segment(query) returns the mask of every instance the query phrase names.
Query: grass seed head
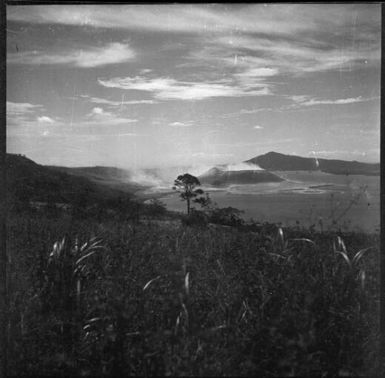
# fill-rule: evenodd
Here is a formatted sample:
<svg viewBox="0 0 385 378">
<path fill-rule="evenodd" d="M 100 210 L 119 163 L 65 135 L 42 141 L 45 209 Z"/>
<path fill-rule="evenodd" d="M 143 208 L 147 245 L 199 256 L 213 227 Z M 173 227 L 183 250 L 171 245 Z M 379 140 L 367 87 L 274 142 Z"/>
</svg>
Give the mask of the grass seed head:
<svg viewBox="0 0 385 378">
<path fill-rule="evenodd" d="M 145 291 L 152 283 L 160 278 L 160 276 L 155 277 L 157 278 L 152 279 L 146 283 L 144 287 L 143 286 L 143 291 Z"/>
<path fill-rule="evenodd" d="M 345 244 L 343 240 L 340 236 L 337 236 L 335 241 L 333 241 L 333 246 L 334 252 L 342 251 L 343 252 L 347 255 L 347 250 Z"/>
<path fill-rule="evenodd" d="M 185 290 L 187 297 L 189 294 L 189 272 L 187 272 L 187 274 L 185 276 Z"/>
<path fill-rule="evenodd" d="M 362 258 L 368 251 L 372 249 L 372 247 L 368 247 L 368 248 L 363 249 L 357 252 L 354 257 L 353 260 L 353 264 L 358 264 L 359 262 Z"/>
</svg>

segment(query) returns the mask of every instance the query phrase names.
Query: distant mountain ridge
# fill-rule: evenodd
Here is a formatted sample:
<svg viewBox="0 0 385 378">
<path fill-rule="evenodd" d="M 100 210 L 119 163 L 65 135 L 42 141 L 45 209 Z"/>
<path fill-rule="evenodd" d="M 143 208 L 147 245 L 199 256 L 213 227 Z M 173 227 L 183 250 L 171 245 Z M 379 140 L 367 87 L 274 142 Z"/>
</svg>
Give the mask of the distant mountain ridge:
<svg viewBox="0 0 385 378">
<path fill-rule="evenodd" d="M 292 155 L 287 155 L 274 152 L 270 152 L 263 155 L 258 156 L 248 160 L 244 163 L 251 163 L 257 165 L 263 169 L 271 171 L 321 171 L 327 173 L 342 175 L 380 175 L 380 163 L 366 163 L 354 161 L 348 161 L 332 159 L 314 158 L 308 158 Z"/>
<path fill-rule="evenodd" d="M 313 158 L 309 158 L 272 152 L 269 152 L 238 164 L 226 165 L 219 165 L 210 169 L 199 177 L 200 183 L 216 186 L 222 186 L 234 184 L 254 184 L 268 182 L 278 182 L 285 180 L 279 176 L 279 171 L 318 171 L 331 174 L 342 175 L 380 175 L 380 164 L 362 163 L 362 162 L 331 159 Z M 242 167 L 239 169 L 230 169 L 233 167 Z"/>
<path fill-rule="evenodd" d="M 139 191 L 149 187 L 158 187 L 162 175 L 162 170 L 156 169 L 144 169 L 138 172 L 112 167 L 97 166 L 72 168 L 56 166 L 46 166 L 38 164 L 22 155 L 12 154 L 6 154 L 7 181 L 8 195 L 27 198 L 37 201 L 71 202 L 75 194 L 82 193 L 91 198 L 115 197 L 124 194 L 133 195 Z M 253 184 L 285 181 L 279 175 L 279 171 L 319 171 L 332 174 L 343 175 L 380 175 L 380 163 L 375 164 L 331 159 L 307 158 L 270 152 L 237 164 L 219 165 L 198 176 L 200 183 L 215 186 L 222 186 L 242 184 Z M 162 181 L 165 186 L 170 180 L 170 189 L 175 175 Z M 170 174 L 177 172 L 173 170 Z"/>
</svg>

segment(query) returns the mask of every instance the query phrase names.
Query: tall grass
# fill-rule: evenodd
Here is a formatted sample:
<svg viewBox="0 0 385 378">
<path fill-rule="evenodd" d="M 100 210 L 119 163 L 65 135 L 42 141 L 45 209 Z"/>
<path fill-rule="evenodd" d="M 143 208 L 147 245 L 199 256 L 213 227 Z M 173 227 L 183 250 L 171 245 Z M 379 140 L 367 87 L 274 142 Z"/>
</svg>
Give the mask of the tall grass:
<svg viewBox="0 0 385 378">
<path fill-rule="evenodd" d="M 221 229 L 185 227 L 174 228 L 153 224 L 132 224 L 113 221 L 95 222 L 76 222 L 64 217 L 52 219 L 12 216 L 8 223 L 9 283 L 10 297 L 9 348 L 9 370 L 12 375 L 32 374 L 69 375 L 237 375 L 278 376 L 306 375 L 310 376 L 375 375 L 378 358 L 377 346 L 378 328 L 378 237 L 374 235 L 323 233 L 268 227 L 257 232 L 242 232 L 230 227 Z"/>
</svg>

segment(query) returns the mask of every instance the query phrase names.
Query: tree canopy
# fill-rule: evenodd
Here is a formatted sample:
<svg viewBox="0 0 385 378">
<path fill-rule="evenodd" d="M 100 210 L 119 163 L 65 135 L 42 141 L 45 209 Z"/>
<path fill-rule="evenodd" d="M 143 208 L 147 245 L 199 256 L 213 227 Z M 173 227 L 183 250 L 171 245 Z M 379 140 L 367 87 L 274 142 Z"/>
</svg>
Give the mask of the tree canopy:
<svg viewBox="0 0 385 378">
<path fill-rule="evenodd" d="M 201 185 L 198 178 L 188 173 L 184 173 L 186 174 L 179 175 L 175 181 L 174 180 L 174 185 L 173 189 L 178 191 L 182 200 L 185 200 L 187 204 L 187 213 L 190 214 L 191 210 L 191 201 L 199 203 L 199 199 L 198 197 L 204 194 L 203 190 L 197 187 Z"/>
</svg>

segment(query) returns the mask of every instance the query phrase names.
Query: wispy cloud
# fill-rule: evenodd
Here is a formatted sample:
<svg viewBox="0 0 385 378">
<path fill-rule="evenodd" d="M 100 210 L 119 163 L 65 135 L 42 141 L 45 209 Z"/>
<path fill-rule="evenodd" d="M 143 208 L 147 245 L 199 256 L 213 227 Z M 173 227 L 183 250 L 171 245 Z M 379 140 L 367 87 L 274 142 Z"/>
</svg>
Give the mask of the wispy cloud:
<svg viewBox="0 0 385 378">
<path fill-rule="evenodd" d="M 135 90 L 151 92 L 155 98 L 163 100 L 199 100 L 217 97 L 232 97 L 269 95 L 270 91 L 267 84 L 259 83 L 255 84 L 236 82 L 229 80 L 225 80 L 213 82 L 192 82 L 180 81 L 170 78 L 148 78 L 141 76 L 136 77 L 114 78 L 105 80 L 101 79 L 98 80 L 99 84 L 106 87 L 123 89 L 128 90 Z"/>
<path fill-rule="evenodd" d="M 264 129 L 263 128 L 263 126 L 257 125 L 256 125 L 252 128 L 258 130 Z"/>
<path fill-rule="evenodd" d="M 45 116 L 41 116 L 37 118 L 38 122 L 49 124 L 53 124 L 55 123 L 55 119 L 54 121 L 51 117 Z"/>
<path fill-rule="evenodd" d="M 44 65 L 68 65 L 85 68 L 96 67 L 126 62 L 134 59 L 136 55 L 134 51 L 129 45 L 120 43 L 110 43 L 105 46 L 99 47 L 89 47 L 81 49 L 73 49 L 57 53 L 41 51 L 29 51 L 18 53 L 11 53 L 7 55 L 7 62 L 15 64 Z"/>
<path fill-rule="evenodd" d="M 274 111 L 274 109 L 270 107 L 266 108 L 267 107 L 260 107 L 262 108 L 246 109 L 241 109 L 240 111 L 236 112 L 228 113 L 221 116 L 221 118 L 226 118 L 239 117 L 240 115 L 247 114 L 256 114 L 262 112 L 267 112 Z"/>
<path fill-rule="evenodd" d="M 269 107 L 270 108 L 264 108 L 248 109 L 242 109 L 240 110 L 240 114 L 253 114 L 261 112 L 270 111 L 271 111 L 274 109 Z"/>
<path fill-rule="evenodd" d="M 253 74 L 269 76 L 275 76 L 279 74 L 285 74 L 306 75 L 310 73 L 337 70 L 350 70 L 361 67 L 378 65 L 380 61 L 380 49 L 379 26 L 376 34 L 372 29 L 372 38 L 367 41 L 367 35 L 356 35 L 356 29 L 351 29 L 350 34 L 345 29 L 346 39 L 338 38 L 332 42 L 326 37 L 311 38 L 298 35 L 298 39 L 291 35 L 280 37 L 273 34 L 268 37 L 257 35 L 239 34 L 235 36 L 230 34 L 205 39 L 204 47 L 191 52 L 188 57 L 191 65 L 201 65 L 205 62 L 222 67 L 229 67 L 241 71 L 238 75 L 253 79 Z M 357 39 L 351 39 L 351 35 L 355 35 Z M 316 32 L 321 33 L 321 29 Z"/>
<path fill-rule="evenodd" d="M 45 108 L 41 105 L 37 104 L 25 103 L 17 103 L 9 101 L 7 101 L 6 106 L 7 115 L 22 115 L 34 113 L 39 110 L 41 110 Z"/>
<path fill-rule="evenodd" d="M 77 132 L 76 134 L 73 134 L 73 137 L 80 138 L 86 138 L 89 140 L 96 140 L 108 138 L 127 137 L 143 137 L 148 135 L 146 135 L 135 133 L 124 133 L 126 132 L 120 133 L 94 133 L 96 132 L 88 133 L 81 133 Z M 63 137 L 68 137 L 68 134 L 64 132 L 50 131 L 44 131 L 41 136 L 48 137 L 56 137 L 54 138 Z"/>
<path fill-rule="evenodd" d="M 91 103 L 105 105 L 115 107 L 124 105 L 128 105 L 149 104 L 156 104 L 157 102 L 153 100 L 132 100 L 126 101 L 123 96 L 121 101 L 116 101 L 97 97 L 93 97 L 88 95 L 81 95 L 77 97 L 85 100 Z"/>
<path fill-rule="evenodd" d="M 234 76 L 238 78 L 243 81 L 249 81 L 253 79 L 256 80 L 262 80 L 268 77 L 276 76 L 279 72 L 277 68 L 261 67 L 246 67 L 246 69 L 245 70 L 235 74 Z"/>
<path fill-rule="evenodd" d="M 287 98 L 292 102 L 291 104 L 278 106 L 274 108 L 270 107 L 266 108 L 242 109 L 238 112 L 229 113 L 222 116 L 224 118 L 238 117 L 242 115 L 256 114 L 262 112 L 274 112 L 295 111 L 304 110 L 313 106 L 322 105 L 346 105 L 371 101 L 380 99 L 377 97 L 371 97 L 367 98 L 360 96 L 352 98 L 330 99 L 321 99 L 313 98 L 307 95 L 298 95 L 288 96 L 282 95 L 283 98 Z"/>
<path fill-rule="evenodd" d="M 310 96 L 304 96 L 292 96 L 291 99 L 296 103 L 288 106 L 290 108 L 305 106 L 305 107 L 319 105 L 342 105 L 358 103 L 370 101 L 377 98 L 364 98 L 361 96 L 353 98 L 333 99 L 325 99 L 319 100 L 321 99 L 310 98 Z"/>
<path fill-rule="evenodd" d="M 173 122 L 169 124 L 170 126 L 179 128 L 182 127 L 188 127 L 192 126 L 193 122 L 192 121 L 186 122 L 174 121 L 176 122 Z"/>
<path fill-rule="evenodd" d="M 81 127 L 92 126 L 99 126 L 104 127 L 108 126 L 125 125 L 132 123 L 137 122 L 137 119 L 132 119 L 121 117 L 113 113 L 105 111 L 102 107 L 94 107 L 89 114 L 86 115 L 86 119 L 77 123 L 77 125 Z"/>
</svg>

